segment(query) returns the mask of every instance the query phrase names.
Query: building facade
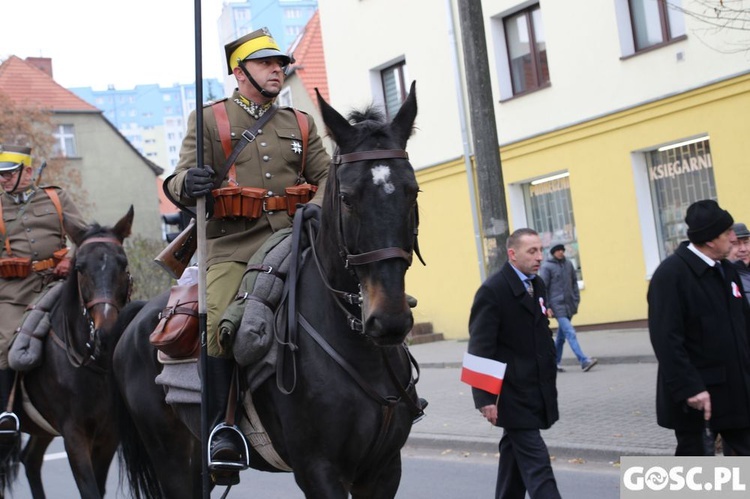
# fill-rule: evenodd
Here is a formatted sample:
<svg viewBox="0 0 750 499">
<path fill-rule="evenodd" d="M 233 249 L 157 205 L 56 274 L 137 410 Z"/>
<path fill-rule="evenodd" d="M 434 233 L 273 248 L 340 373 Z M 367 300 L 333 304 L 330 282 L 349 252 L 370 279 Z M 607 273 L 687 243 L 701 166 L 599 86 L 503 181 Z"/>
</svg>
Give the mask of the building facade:
<svg viewBox="0 0 750 499">
<path fill-rule="evenodd" d="M 297 39 L 302 33 L 306 25 L 317 9 L 318 0 L 269 0 L 262 2 L 246 1 L 225 2 L 218 22 L 219 28 L 220 46 L 222 50 L 222 60 L 224 60 L 223 51 L 224 45 L 262 27 L 267 27 L 283 52 L 288 52 Z M 226 95 L 230 95 L 237 84 L 232 76 L 226 76 L 224 86 Z"/>
<path fill-rule="evenodd" d="M 176 84 L 171 87 L 164 87 L 154 84 L 137 85 L 134 89 L 119 90 L 112 86 L 104 90 L 94 90 L 90 87 L 73 88 L 69 89 L 79 97 L 104 112 L 104 115 L 141 154 L 159 166 L 164 170 L 163 177 L 168 176 L 174 169 L 179 159 L 180 146 L 186 131 L 188 116 L 195 108 L 195 83 L 189 84 Z M 205 79 L 203 87 L 203 100 L 217 100 L 224 97 L 222 84 L 216 79 Z"/>
<path fill-rule="evenodd" d="M 132 205 L 134 209 L 133 233 L 144 238 L 159 241 L 162 236 L 158 194 L 155 180 L 162 170 L 138 152 L 109 121 L 104 118 L 101 111 L 56 83 L 52 77 L 52 60 L 48 58 L 28 58 L 24 60 L 12 55 L 0 65 L 0 91 L 18 106 L 40 108 L 50 113 L 55 143 L 50 157 L 35 155 L 36 160 L 60 160 L 68 172 L 62 185 L 73 197 L 86 220 L 104 225 L 114 225 Z"/>
<path fill-rule="evenodd" d="M 416 134 L 407 147 L 420 182 L 420 245 L 428 267 L 414 266 L 408 273 L 408 291 L 419 298 L 416 321 L 432 322 L 436 330 L 452 338 L 465 338 L 472 297 L 482 278 L 482 261 L 503 249 L 482 247 L 473 211 L 481 218 L 474 195 L 476 189 L 468 115 L 469 103 L 492 107 L 496 120 L 503 181 L 510 230 L 528 226 L 539 231 L 546 247 L 563 242 L 579 273 L 582 302 L 575 324 L 585 327 L 624 327 L 643 324 L 647 314 L 646 293 L 651 273 L 685 236 L 684 214 L 688 205 L 697 199 L 714 198 L 740 221 L 750 220 L 750 199 L 746 192 L 749 123 L 743 118 L 750 109 L 750 64 L 746 32 L 740 29 L 717 29 L 697 16 L 698 2 L 653 0 L 555 1 L 482 0 L 481 4 L 493 101 L 474 103 L 464 76 L 478 65 L 464 59 L 457 1 L 371 2 L 319 1 L 331 101 L 336 108 L 360 106 L 374 100 L 389 110 L 398 108 L 411 80 L 416 80 L 419 109 Z M 406 33 L 410 36 L 379 37 L 377 43 L 360 35 L 363 23 L 391 33 Z"/>
</svg>

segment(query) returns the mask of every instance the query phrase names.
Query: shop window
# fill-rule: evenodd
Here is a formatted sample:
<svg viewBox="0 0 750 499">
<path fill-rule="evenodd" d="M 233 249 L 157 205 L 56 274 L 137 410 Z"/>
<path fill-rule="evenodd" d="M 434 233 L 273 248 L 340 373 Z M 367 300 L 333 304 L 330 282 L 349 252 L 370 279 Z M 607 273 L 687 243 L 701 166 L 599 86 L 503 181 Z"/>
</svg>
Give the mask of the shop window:
<svg viewBox="0 0 750 499">
<path fill-rule="evenodd" d="M 524 198 L 528 225 L 539 233 L 544 247 L 545 260 L 549 257 L 549 249 L 556 244 L 564 244 L 566 248 L 566 258 L 570 260 L 576 270 L 578 279 L 582 280 L 581 262 L 570 190 L 569 174 L 566 172 L 533 181 L 523 186 Z"/>
<path fill-rule="evenodd" d="M 704 199 L 717 199 L 709 141 L 709 137 L 705 136 L 658 148 L 645 154 L 660 257 L 662 259 L 673 253 L 679 244 L 687 238 L 687 228 L 684 219 L 688 206 L 696 201 Z"/>
</svg>

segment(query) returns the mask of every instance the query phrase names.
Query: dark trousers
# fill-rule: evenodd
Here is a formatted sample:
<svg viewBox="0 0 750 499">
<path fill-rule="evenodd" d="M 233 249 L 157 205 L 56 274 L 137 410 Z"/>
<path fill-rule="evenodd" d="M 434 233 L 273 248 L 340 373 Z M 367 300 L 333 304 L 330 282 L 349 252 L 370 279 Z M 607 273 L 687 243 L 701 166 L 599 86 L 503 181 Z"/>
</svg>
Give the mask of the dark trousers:
<svg viewBox="0 0 750 499">
<path fill-rule="evenodd" d="M 676 456 L 694 456 L 713 455 L 713 448 L 707 449 L 704 443 L 704 431 L 685 431 L 675 430 L 675 434 L 677 441 L 677 445 L 675 453 Z M 724 455 L 746 456 L 750 456 L 750 428 L 744 428 L 740 429 L 722 430 L 716 432 L 722 437 L 722 441 L 724 448 Z"/>
<path fill-rule="evenodd" d="M 524 499 L 527 490 L 531 499 L 560 499 L 560 495 L 552 469 L 547 448 L 538 429 L 526 430 L 514 429 L 505 429 L 499 444 L 499 450 L 500 454 L 495 497 L 499 499 Z"/>
</svg>

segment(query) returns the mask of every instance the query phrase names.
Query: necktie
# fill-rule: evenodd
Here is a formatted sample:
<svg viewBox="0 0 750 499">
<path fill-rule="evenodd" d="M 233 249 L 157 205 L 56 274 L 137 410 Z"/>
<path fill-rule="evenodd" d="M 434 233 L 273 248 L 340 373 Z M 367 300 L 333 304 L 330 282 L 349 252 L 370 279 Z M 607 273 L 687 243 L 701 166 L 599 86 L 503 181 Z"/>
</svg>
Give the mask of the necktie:
<svg viewBox="0 0 750 499">
<path fill-rule="evenodd" d="M 717 262 L 714 266 L 714 267 L 719 274 L 721 275 L 722 279 L 725 279 L 725 273 L 723 268 L 719 262 Z"/>
<path fill-rule="evenodd" d="M 533 298 L 534 296 L 534 292 L 533 285 L 531 279 L 526 279 L 525 281 L 528 294 Z"/>
</svg>

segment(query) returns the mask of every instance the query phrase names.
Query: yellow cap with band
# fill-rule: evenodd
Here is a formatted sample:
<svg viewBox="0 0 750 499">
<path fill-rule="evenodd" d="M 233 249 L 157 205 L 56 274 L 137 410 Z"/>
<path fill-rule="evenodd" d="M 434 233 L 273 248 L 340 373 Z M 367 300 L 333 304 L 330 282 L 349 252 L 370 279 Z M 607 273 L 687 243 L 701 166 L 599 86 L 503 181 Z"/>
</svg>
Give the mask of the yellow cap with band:
<svg viewBox="0 0 750 499">
<path fill-rule="evenodd" d="M 31 166 L 32 162 L 31 151 L 31 147 L 25 147 L 5 145 L 0 145 L 0 172 L 11 171 L 24 166 Z"/>
<path fill-rule="evenodd" d="M 232 74 L 233 70 L 238 66 L 240 62 L 250 59 L 257 59 L 269 57 L 277 57 L 281 58 L 285 61 L 285 65 L 290 63 L 291 58 L 282 52 L 266 27 L 254 31 L 224 46 L 227 60 L 228 74 Z"/>
</svg>

